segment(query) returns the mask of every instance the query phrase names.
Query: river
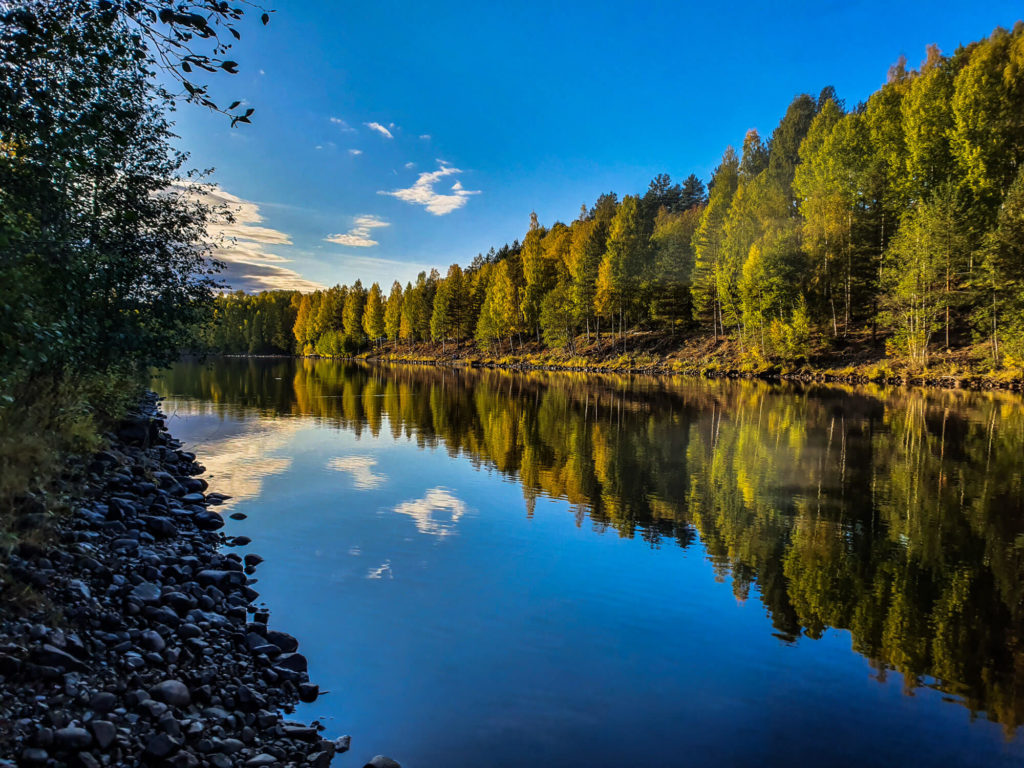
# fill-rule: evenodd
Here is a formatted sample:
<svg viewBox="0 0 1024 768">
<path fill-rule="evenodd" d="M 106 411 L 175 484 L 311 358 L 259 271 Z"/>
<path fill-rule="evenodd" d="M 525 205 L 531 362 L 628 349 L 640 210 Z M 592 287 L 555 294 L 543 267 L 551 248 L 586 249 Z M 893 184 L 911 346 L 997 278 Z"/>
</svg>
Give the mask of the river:
<svg viewBox="0 0 1024 768">
<path fill-rule="evenodd" d="M 314 682 L 329 692 L 298 714 L 323 721 L 330 735 L 352 733 L 354 755 L 337 757 L 335 765 L 359 765 L 361 758 L 388 753 L 408 768 L 491 766 L 766 766 L 811 760 L 834 766 L 1020 766 L 1024 750 L 1024 557 L 1024 403 L 1018 395 L 668 378 L 383 366 L 315 360 L 223 359 L 181 363 L 154 378 L 171 430 L 207 467 L 211 489 L 228 494 L 226 534 L 254 539 L 236 551 L 262 554 L 255 587 L 271 611 L 271 624 L 298 636 Z"/>
</svg>

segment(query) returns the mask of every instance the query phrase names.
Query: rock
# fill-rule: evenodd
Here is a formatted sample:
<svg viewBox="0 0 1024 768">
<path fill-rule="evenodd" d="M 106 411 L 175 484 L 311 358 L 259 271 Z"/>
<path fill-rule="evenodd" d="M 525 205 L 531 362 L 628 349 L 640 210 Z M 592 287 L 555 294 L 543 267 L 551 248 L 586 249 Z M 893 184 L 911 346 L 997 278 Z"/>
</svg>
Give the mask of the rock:
<svg viewBox="0 0 1024 768">
<path fill-rule="evenodd" d="M 193 493 L 188 493 L 181 497 L 181 502 L 188 504 L 199 504 L 204 502 L 205 498 L 202 493 L 192 492 Z"/>
<path fill-rule="evenodd" d="M 313 703 L 319 698 L 319 687 L 317 684 L 309 683 L 301 683 L 299 686 L 299 700 L 306 703 Z"/>
<path fill-rule="evenodd" d="M 401 768 L 401 766 L 398 762 L 391 758 L 383 755 L 377 755 L 365 764 L 363 768 Z"/>
<path fill-rule="evenodd" d="M 148 757 L 158 759 L 163 759 L 168 757 L 178 751 L 182 745 L 182 740 L 173 737 L 165 733 L 159 733 L 151 736 L 147 743 L 144 754 Z"/>
<path fill-rule="evenodd" d="M 89 707 L 95 712 L 99 714 L 106 714 L 114 709 L 117 705 L 117 697 L 112 693 L 103 691 L 93 695 L 89 702 Z"/>
<path fill-rule="evenodd" d="M 149 582 L 144 582 L 133 587 L 129 594 L 129 598 L 145 604 L 150 604 L 159 602 L 161 595 L 161 590 L 159 585 Z"/>
<path fill-rule="evenodd" d="M 249 567 L 253 567 L 258 565 L 264 562 L 264 558 L 257 554 L 253 553 L 245 554 L 244 561 L 245 565 Z"/>
<path fill-rule="evenodd" d="M 43 765 L 48 762 L 49 756 L 46 750 L 39 748 L 26 748 L 22 753 L 21 758 L 23 765 Z"/>
<path fill-rule="evenodd" d="M 54 746 L 59 750 L 77 751 L 87 748 L 92 742 L 92 737 L 89 732 L 82 728 L 78 727 L 65 727 L 55 731 L 53 739 Z"/>
<path fill-rule="evenodd" d="M 260 753 L 249 759 L 243 764 L 249 768 L 262 768 L 266 766 L 272 766 L 277 764 L 278 762 L 277 758 L 272 755 L 265 753 Z"/>
<path fill-rule="evenodd" d="M 116 728 L 111 722 L 103 720 L 91 720 L 89 725 L 98 746 L 102 749 L 107 749 L 115 740 L 117 733 Z"/>
<path fill-rule="evenodd" d="M 200 585 L 213 585 L 223 590 L 244 585 L 246 580 L 245 574 L 241 571 L 227 570 L 214 570 L 210 569 L 201 571 L 197 574 L 196 579 Z"/>
<path fill-rule="evenodd" d="M 351 739 L 351 735 L 344 735 L 334 740 L 334 747 L 337 754 L 341 754 L 346 752 L 350 749 Z"/>
<path fill-rule="evenodd" d="M 195 524 L 200 530 L 209 531 L 217 530 L 224 526 L 224 521 L 221 515 L 214 511 L 205 509 L 193 515 L 192 519 Z"/>
<path fill-rule="evenodd" d="M 297 725 L 283 725 L 283 735 L 287 738 L 301 741 L 314 742 L 319 740 L 319 735 L 316 727 Z"/>
<path fill-rule="evenodd" d="M 36 663 L 44 666 L 48 666 L 71 671 L 84 672 L 88 671 L 88 667 L 82 662 L 66 652 L 52 645 L 45 644 L 33 651 L 33 658 Z"/>
<path fill-rule="evenodd" d="M 146 630 L 142 632 L 140 639 L 140 645 L 148 651 L 157 652 L 163 651 L 166 647 L 166 642 L 160 634 L 154 630 Z"/>
<path fill-rule="evenodd" d="M 278 667 L 296 672 L 306 672 L 308 668 L 308 663 L 306 657 L 299 653 L 284 653 L 275 660 L 274 664 Z"/>
<path fill-rule="evenodd" d="M 230 515 L 230 518 L 236 520 L 243 520 L 247 518 L 247 514 L 240 512 L 235 512 Z"/>
<path fill-rule="evenodd" d="M 286 633 L 274 630 L 268 630 L 266 634 L 266 641 L 280 648 L 283 653 L 291 653 L 297 650 L 299 644 L 297 639 Z"/>
<path fill-rule="evenodd" d="M 183 683 L 177 680 L 166 680 L 149 689 L 149 695 L 157 701 L 163 702 L 171 706 L 180 707 L 187 707 L 191 702 L 191 695 L 187 686 Z"/>
</svg>

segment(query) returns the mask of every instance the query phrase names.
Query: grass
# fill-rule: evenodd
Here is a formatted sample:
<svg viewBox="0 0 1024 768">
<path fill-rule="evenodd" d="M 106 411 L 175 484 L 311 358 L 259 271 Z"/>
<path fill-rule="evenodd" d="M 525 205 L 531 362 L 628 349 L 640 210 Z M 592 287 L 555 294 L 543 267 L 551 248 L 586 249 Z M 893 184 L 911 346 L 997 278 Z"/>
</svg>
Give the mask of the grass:
<svg viewBox="0 0 1024 768">
<path fill-rule="evenodd" d="M 22 381 L 8 387 L 8 395 L 0 409 L 0 557 L 6 560 L 6 555 L 19 545 L 45 546 L 50 534 L 50 520 L 67 509 L 69 498 L 68 480 L 73 480 L 76 468 L 82 466 L 85 459 L 105 444 L 103 434 L 139 399 L 144 385 L 139 375 L 121 370 L 96 375 L 70 375 L 57 373 Z"/>
</svg>

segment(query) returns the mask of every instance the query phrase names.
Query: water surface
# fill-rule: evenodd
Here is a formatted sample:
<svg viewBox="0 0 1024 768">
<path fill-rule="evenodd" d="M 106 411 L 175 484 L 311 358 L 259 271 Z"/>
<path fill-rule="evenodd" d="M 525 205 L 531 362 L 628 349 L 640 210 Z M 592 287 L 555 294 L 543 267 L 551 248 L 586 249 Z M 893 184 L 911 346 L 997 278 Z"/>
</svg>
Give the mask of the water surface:
<svg viewBox="0 0 1024 768">
<path fill-rule="evenodd" d="M 675 379 L 368 366 L 324 361 L 234 360 L 180 364 L 156 379 L 172 429 L 207 465 L 212 488 L 235 497 L 220 510 L 247 513 L 245 521 L 228 520 L 225 533 L 250 536 L 262 557 L 257 587 L 272 613 L 271 624 L 299 636 L 313 679 L 330 692 L 299 715 L 323 720 L 330 735 L 353 734 L 353 754 L 335 761 L 356 766 L 375 753 L 391 754 L 409 768 L 489 766 L 763 766 L 815 759 L 830 765 L 1019 766 L 1024 750 L 1018 731 L 1024 717 L 1024 408 L 1019 397 L 1001 393 L 930 392 Z"/>
</svg>

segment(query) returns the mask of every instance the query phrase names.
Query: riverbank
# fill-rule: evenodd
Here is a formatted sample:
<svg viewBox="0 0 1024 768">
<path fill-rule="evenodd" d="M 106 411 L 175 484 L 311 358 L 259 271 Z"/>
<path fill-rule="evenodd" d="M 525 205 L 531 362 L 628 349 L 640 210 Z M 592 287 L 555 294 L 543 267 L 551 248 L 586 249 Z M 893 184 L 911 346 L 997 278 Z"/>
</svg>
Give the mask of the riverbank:
<svg viewBox="0 0 1024 768">
<path fill-rule="evenodd" d="M 969 346 L 936 353 L 926 371 L 911 370 L 903 361 L 887 356 L 884 343 L 867 335 L 816 347 L 805 361 L 795 364 L 771 363 L 744 353 L 734 341 L 701 336 L 677 337 L 651 332 L 631 332 L 624 341 L 608 337 L 579 345 L 575 351 L 552 349 L 533 341 L 504 347 L 504 352 L 479 347 L 473 341 L 456 344 L 417 343 L 412 345 L 394 344 L 358 356 L 363 359 L 395 363 L 485 367 L 498 369 L 689 376 L 807 382 L 974 389 L 1024 390 L 1021 370 L 1008 368 L 994 370 L 985 362 L 983 349 Z"/>
<path fill-rule="evenodd" d="M 119 425 L 107 448 L 95 454 L 75 484 L 69 514 L 49 519 L 41 509 L 21 521 L 24 534 L 9 556 L 4 570 L 0 611 L 0 764 L 97 766 L 166 765 L 179 768 L 243 766 L 328 766 L 335 755 L 347 751 L 350 737 L 325 738 L 323 725 L 292 722 L 284 717 L 300 701 L 315 701 L 321 692 L 307 675 L 307 663 L 294 637 L 271 625 L 269 610 L 256 606 L 255 569 L 262 560 L 255 552 L 241 556 L 227 549 L 250 543 L 246 536 L 227 537 L 219 532 L 225 523 L 215 508 L 228 497 L 209 491 L 202 465 L 166 431 L 155 394 L 149 394 L 139 409 Z"/>
</svg>

